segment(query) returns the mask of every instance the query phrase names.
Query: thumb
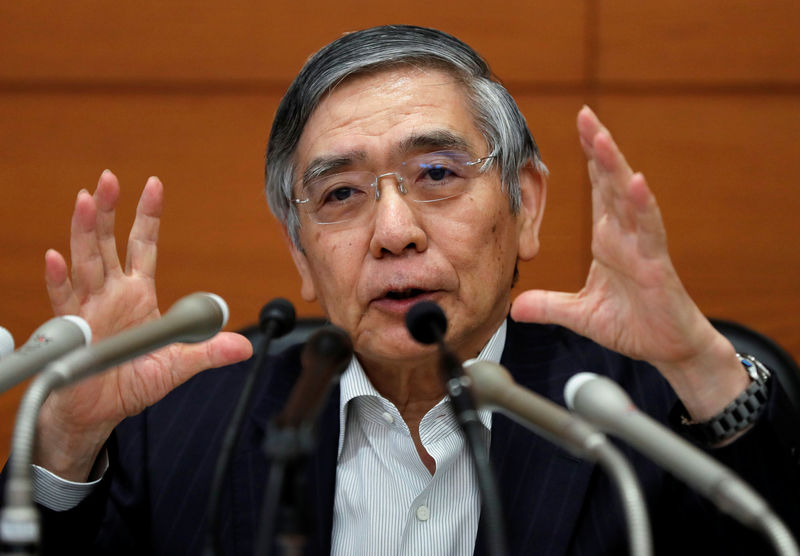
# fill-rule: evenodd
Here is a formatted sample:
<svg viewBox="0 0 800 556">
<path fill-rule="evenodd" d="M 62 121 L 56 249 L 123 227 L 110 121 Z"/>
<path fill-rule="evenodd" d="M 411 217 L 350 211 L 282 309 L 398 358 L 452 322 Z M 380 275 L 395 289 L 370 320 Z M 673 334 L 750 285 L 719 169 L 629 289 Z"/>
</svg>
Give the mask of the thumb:
<svg viewBox="0 0 800 556">
<path fill-rule="evenodd" d="M 179 344 L 180 350 L 174 359 L 173 372 L 173 377 L 175 381 L 175 386 L 187 380 L 202 370 L 226 366 L 252 357 L 253 349 L 249 340 L 240 334 L 228 332 L 220 332 L 211 339 L 202 343 L 192 344 Z"/>
<path fill-rule="evenodd" d="M 529 290 L 520 294 L 513 302 L 510 314 L 515 321 L 545 324 L 557 324 L 574 330 L 580 327 L 578 322 L 578 307 L 580 303 L 578 295 L 573 293 L 549 291 L 545 290 Z"/>
</svg>

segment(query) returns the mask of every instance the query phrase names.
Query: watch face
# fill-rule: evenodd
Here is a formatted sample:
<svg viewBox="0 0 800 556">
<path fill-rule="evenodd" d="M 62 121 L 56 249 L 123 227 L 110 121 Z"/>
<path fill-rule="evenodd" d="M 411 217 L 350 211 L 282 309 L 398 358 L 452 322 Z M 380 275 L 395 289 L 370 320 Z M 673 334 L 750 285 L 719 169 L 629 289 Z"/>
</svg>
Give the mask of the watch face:
<svg viewBox="0 0 800 556">
<path fill-rule="evenodd" d="M 763 364 L 752 355 L 737 353 L 738 357 L 753 381 L 765 382 L 769 378 L 770 372 Z"/>
</svg>

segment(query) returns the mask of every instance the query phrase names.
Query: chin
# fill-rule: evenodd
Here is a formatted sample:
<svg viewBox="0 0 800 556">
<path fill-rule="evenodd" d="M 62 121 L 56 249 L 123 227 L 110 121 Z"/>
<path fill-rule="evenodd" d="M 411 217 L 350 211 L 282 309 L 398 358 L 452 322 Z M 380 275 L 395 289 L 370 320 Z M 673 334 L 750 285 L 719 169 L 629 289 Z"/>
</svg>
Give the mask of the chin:
<svg viewBox="0 0 800 556">
<path fill-rule="evenodd" d="M 423 361 L 427 359 L 436 358 L 437 352 L 436 346 L 420 344 L 412 338 L 404 328 L 399 334 L 384 331 L 372 333 L 360 338 L 355 344 L 355 351 L 361 360 L 384 360 L 388 362 L 395 361 Z"/>
</svg>

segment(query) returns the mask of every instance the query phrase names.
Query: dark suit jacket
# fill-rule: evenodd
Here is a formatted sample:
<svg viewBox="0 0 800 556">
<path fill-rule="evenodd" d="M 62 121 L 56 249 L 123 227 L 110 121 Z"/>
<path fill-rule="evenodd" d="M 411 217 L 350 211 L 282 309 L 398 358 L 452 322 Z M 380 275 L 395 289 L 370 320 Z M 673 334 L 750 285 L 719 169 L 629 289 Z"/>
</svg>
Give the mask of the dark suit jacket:
<svg viewBox="0 0 800 556">
<path fill-rule="evenodd" d="M 121 423 L 108 443 L 111 464 L 100 488 L 74 510 L 65 513 L 45 512 L 44 531 L 46 552 L 62 553 L 71 545 L 84 547 L 91 539 L 97 552 L 111 554 L 201 554 L 205 535 L 204 513 L 218 446 L 238 394 L 248 362 L 221 369 L 205 371 L 138 416 Z M 497 413 L 493 418 L 490 450 L 505 513 L 511 554 L 627 554 L 626 528 L 615 490 L 600 468 L 572 456 Z M 510 321 L 502 361 L 519 383 L 563 405 L 563 387 L 568 378 L 577 372 L 590 371 L 610 376 L 628 391 L 635 403 L 661 422 L 665 420 L 676 399 L 655 368 L 608 351 L 562 327 L 520 324 Z M 223 549 L 226 555 L 252 555 L 269 464 L 261 452 L 267 424 L 285 402 L 299 369 L 299 349 L 292 349 L 269 361 L 225 483 L 221 503 Z M 742 554 L 770 553 L 759 537 L 728 519 L 646 459 L 623 447 L 634 465 L 648 499 L 657 553 Z M 780 390 L 774 388 L 769 410 L 757 427 L 729 447 L 714 453 L 751 482 L 796 531 L 800 530 L 800 489 L 797 464 L 792 451 L 799 445 L 796 418 Z M 322 411 L 318 429 L 319 447 L 308 468 L 308 501 L 312 530 L 307 547 L 307 554 L 329 554 L 339 429 L 337 388 Z M 483 531 L 479 531 L 475 554 L 485 554 Z"/>
</svg>

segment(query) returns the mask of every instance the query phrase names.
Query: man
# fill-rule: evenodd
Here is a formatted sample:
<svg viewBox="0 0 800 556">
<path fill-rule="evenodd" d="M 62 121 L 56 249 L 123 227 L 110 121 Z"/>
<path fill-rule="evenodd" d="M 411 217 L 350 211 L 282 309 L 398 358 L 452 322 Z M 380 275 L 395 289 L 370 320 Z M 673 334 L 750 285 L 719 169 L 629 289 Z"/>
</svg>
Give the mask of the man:
<svg viewBox="0 0 800 556">
<path fill-rule="evenodd" d="M 593 261 L 585 287 L 577 294 L 531 291 L 509 300 L 517 263 L 537 256 L 547 174 L 524 119 L 504 88 L 492 80 L 486 63 L 466 45 L 443 32 L 397 25 L 347 34 L 311 57 L 283 99 L 274 122 L 267 154 L 267 194 L 272 210 L 284 225 L 306 300 L 318 300 L 329 319 L 349 332 L 357 354 L 320 419 L 320 447 L 309 474 L 313 528 L 308 551 L 320 554 L 469 554 L 483 549 L 479 498 L 473 470 L 438 376 L 436 351 L 411 340 L 403 324 L 406 311 L 419 300 L 435 300 L 449 317 L 447 341 L 460 357 L 501 360 L 521 383 L 561 402 L 564 381 L 580 369 L 608 374 L 628 388 L 637 403 L 663 421 L 678 396 L 689 419 L 701 423 L 715 418 L 752 383 L 730 343 L 715 331 L 686 294 L 670 262 L 659 210 L 642 174 L 633 173 L 608 132 L 589 108 L 580 109 L 577 125 L 593 186 Z M 224 332 L 202 346 L 172 346 L 50 397 L 37 429 L 37 499 L 46 506 L 47 548 L 63 548 L 62 542 L 91 543 L 106 553 L 198 553 L 204 537 L 203 512 L 220 435 L 238 389 L 251 346 L 243 336 Z M 607 477 L 501 417 L 481 414 L 498 476 L 513 553 L 613 553 L 625 551 L 625 526 Z M 129 240 L 124 269 L 117 256 L 112 226 L 119 185 L 112 173 L 104 172 L 93 195 L 79 192 L 72 221 L 72 280 L 61 254 L 46 253 L 46 282 L 55 313 L 84 315 L 98 339 L 158 316 L 153 275 L 163 185 L 154 177 L 146 183 Z M 252 554 L 268 465 L 260 451 L 267 422 L 283 405 L 297 373 L 296 349 L 269 361 L 268 375 L 245 429 L 223 497 L 225 553 Z M 718 456 L 737 467 L 783 512 L 798 502 L 796 473 L 787 445 L 798 440 L 774 433 L 791 416 L 773 383 L 769 403 L 736 434 L 713 439 Z M 659 550 L 739 549 L 759 539 L 731 525 L 655 466 L 632 454 L 651 503 Z M 704 533 L 700 540 L 676 539 L 674 532 Z M 202 370 L 228 365 L 225 369 L 201 374 L 175 389 Z"/>
</svg>

